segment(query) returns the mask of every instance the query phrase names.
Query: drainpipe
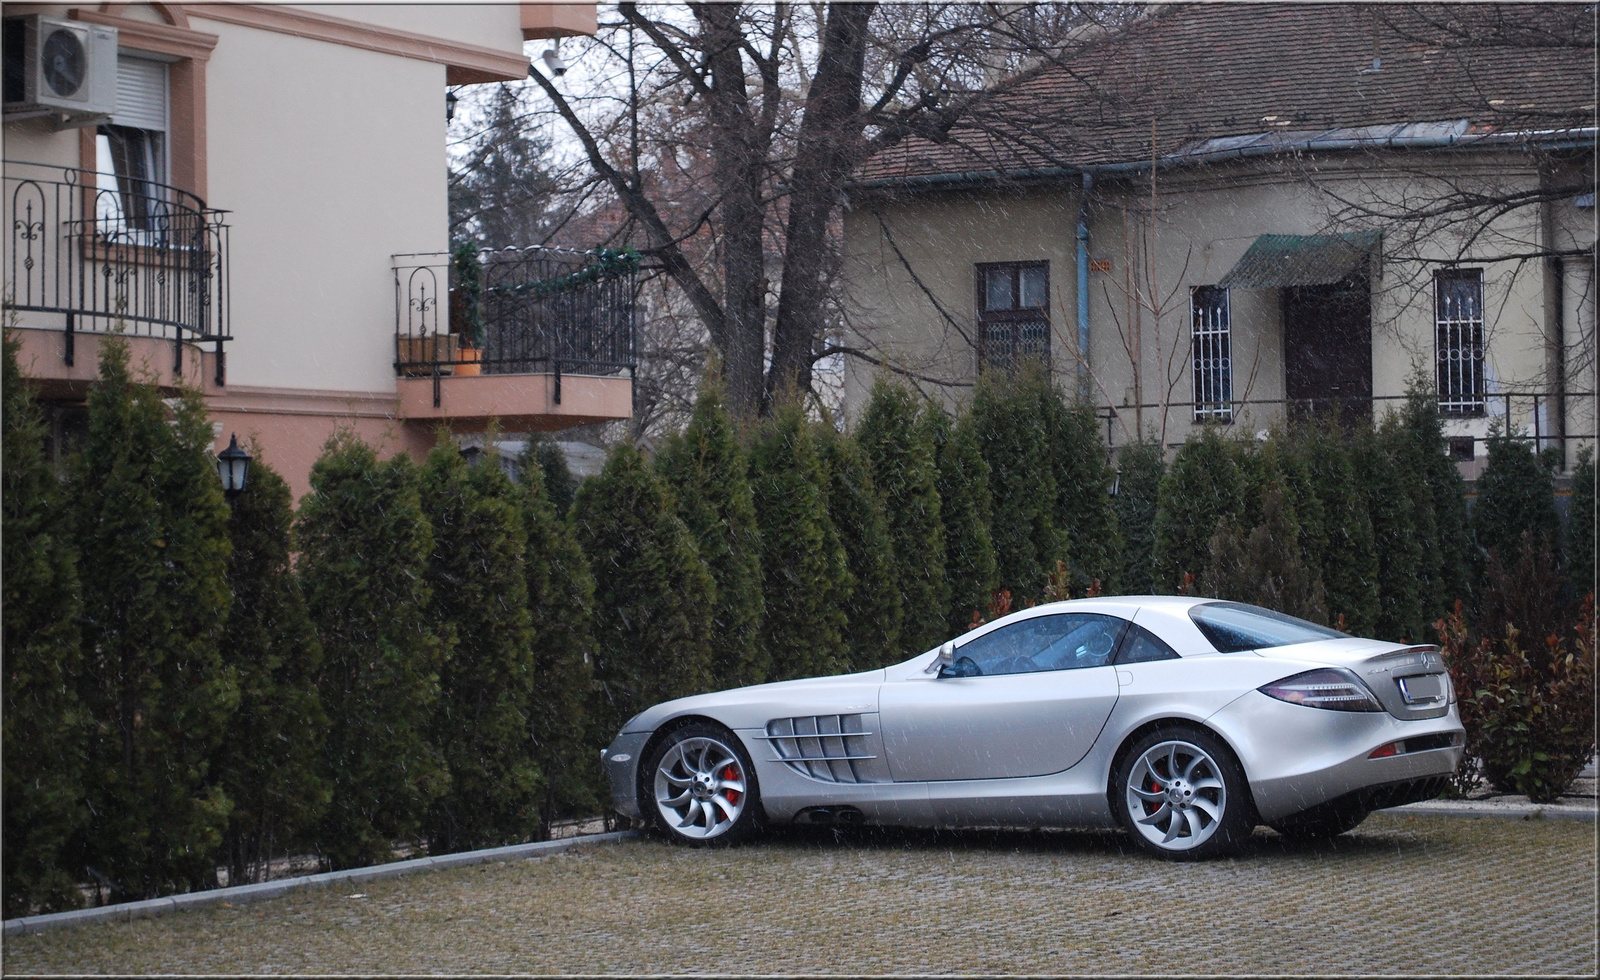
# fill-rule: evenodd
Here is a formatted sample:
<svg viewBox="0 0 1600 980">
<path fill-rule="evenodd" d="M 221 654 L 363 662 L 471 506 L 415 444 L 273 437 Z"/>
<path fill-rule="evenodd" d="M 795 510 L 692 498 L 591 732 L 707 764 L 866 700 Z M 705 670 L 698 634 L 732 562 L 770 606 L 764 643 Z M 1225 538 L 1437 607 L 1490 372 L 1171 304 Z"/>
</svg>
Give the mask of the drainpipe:
<svg viewBox="0 0 1600 980">
<path fill-rule="evenodd" d="M 1088 205 L 1093 185 L 1093 175 L 1086 170 L 1082 175 L 1076 235 L 1077 313 L 1079 399 L 1087 401 L 1090 395 L 1089 354 L 1090 334 L 1089 299 L 1089 250 Z"/>
</svg>

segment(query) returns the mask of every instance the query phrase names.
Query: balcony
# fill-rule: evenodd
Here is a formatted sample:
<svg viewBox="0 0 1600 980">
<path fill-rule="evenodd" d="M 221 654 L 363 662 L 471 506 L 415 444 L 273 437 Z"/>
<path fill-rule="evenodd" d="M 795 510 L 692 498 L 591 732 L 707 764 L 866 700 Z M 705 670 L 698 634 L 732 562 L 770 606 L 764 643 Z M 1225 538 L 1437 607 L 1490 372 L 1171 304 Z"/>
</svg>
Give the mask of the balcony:
<svg viewBox="0 0 1600 980">
<path fill-rule="evenodd" d="M 396 367 L 401 417 L 411 420 L 440 421 L 457 431 L 474 431 L 494 419 L 510 431 L 550 430 L 631 417 L 637 258 L 632 252 L 583 252 L 547 247 L 509 248 L 472 252 L 411 254 L 394 256 L 396 303 Z"/>
<path fill-rule="evenodd" d="M 218 386 L 225 383 L 225 344 L 228 340 L 228 226 L 223 221 L 224 212 L 209 208 L 199 198 L 171 186 L 63 167 L 8 161 L 4 163 L 4 219 L 9 230 L 5 260 L 4 304 L 9 326 L 15 316 L 28 373 L 38 379 L 47 395 L 78 396 L 97 373 L 99 339 L 115 333 L 127 337 L 135 365 L 143 364 L 160 376 L 170 371 L 173 382 L 198 386 L 207 372 Z"/>
</svg>

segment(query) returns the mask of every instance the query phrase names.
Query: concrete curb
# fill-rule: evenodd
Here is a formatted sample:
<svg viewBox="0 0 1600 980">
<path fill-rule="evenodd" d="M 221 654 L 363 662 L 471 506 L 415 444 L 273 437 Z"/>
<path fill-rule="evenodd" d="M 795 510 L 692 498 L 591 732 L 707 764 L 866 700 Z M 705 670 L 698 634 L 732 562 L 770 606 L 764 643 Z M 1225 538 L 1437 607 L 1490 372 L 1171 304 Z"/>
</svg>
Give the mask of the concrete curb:
<svg viewBox="0 0 1600 980">
<path fill-rule="evenodd" d="M 1494 805 L 1465 802 L 1435 803 L 1430 801 L 1402 806 L 1375 812 L 1382 814 L 1439 817 L 1484 818 L 1523 821 L 1553 821 L 1596 822 L 1596 809 L 1580 807 L 1546 806 L 1531 803 Z"/>
<path fill-rule="evenodd" d="M 548 856 L 583 845 L 616 842 L 639 836 L 639 830 L 628 830 L 429 857 L 353 869 L 189 893 L 163 898 L 4 920 L 3 937 L 12 937 L 58 928 L 102 922 L 147 918 L 214 904 L 241 903 L 280 897 L 293 891 L 314 887 L 323 888 L 338 884 L 353 884 L 427 871 Z"/>
</svg>

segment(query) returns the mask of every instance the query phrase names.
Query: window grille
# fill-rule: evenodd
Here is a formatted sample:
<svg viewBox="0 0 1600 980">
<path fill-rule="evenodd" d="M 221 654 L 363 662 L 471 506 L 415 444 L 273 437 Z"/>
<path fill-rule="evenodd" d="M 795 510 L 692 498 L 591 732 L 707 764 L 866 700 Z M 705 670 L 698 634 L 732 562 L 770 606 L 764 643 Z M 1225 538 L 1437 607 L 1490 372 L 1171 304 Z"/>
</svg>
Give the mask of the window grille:
<svg viewBox="0 0 1600 980">
<path fill-rule="evenodd" d="M 1231 334 L 1229 292 L 1226 288 L 1214 286 L 1200 286 L 1191 288 L 1192 336 L 1192 371 L 1194 402 L 1194 417 L 1196 421 L 1230 421 L 1232 416 L 1232 395 Z"/>
<path fill-rule="evenodd" d="M 981 264 L 977 266 L 977 302 L 979 314 L 979 351 L 980 367 L 992 367 L 1008 371 L 1023 359 L 1035 359 L 1048 365 L 1050 356 L 1049 289 L 1049 268 L 1047 262 Z"/>
<path fill-rule="evenodd" d="M 1436 314 L 1436 359 L 1438 396 L 1441 413 L 1460 416 L 1481 415 L 1485 411 L 1483 280 L 1481 269 L 1451 269 L 1435 272 Z"/>
</svg>

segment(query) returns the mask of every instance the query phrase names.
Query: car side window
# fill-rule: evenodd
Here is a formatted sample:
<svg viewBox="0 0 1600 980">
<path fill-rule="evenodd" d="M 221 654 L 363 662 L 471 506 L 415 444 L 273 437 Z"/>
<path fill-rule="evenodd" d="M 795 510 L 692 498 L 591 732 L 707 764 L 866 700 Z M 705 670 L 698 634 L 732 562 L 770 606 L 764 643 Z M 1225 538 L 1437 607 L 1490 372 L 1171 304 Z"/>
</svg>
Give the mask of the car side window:
<svg viewBox="0 0 1600 980">
<path fill-rule="evenodd" d="M 1115 617 L 1093 614 L 1077 613 L 1035 617 L 1012 624 L 968 642 L 956 649 L 949 676 L 987 676 L 1103 666 L 1109 664 L 1128 622 Z"/>
<path fill-rule="evenodd" d="M 1116 664 L 1126 664 L 1173 659 L 1179 659 L 1179 655 L 1167 644 L 1148 630 L 1136 624 L 1130 624 L 1123 638 L 1115 660 Z"/>
</svg>

